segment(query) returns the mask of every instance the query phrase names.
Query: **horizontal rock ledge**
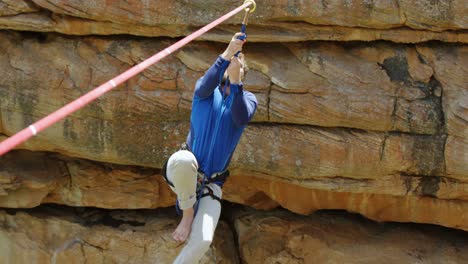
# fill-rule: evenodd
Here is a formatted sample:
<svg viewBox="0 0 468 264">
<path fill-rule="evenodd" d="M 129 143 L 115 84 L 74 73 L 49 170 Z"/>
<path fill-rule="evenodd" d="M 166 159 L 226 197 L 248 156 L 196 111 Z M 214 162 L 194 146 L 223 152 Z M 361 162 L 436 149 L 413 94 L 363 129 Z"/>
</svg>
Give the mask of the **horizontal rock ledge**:
<svg viewBox="0 0 468 264">
<path fill-rule="evenodd" d="M 466 230 L 468 200 L 467 193 L 468 183 L 442 177 L 388 175 L 369 179 L 355 179 L 340 177 L 311 177 L 307 180 L 294 179 L 285 174 L 282 178 L 272 175 L 244 174 L 233 168 L 232 175 L 225 184 L 223 198 L 229 201 L 267 210 L 281 206 L 291 211 L 302 214 L 308 214 L 321 209 L 343 209 L 361 214 L 376 221 L 389 221 L 431 223 Z M 123 208 L 129 209 L 167 207 L 174 204 L 175 196 L 161 177 L 159 170 L 155 169 L 93 162 L 65 157 L 57 154 L 23 151 L 16 151 L 0 158 L 0 207 L 19 208 L 30 208 L 46 203 L 53 203 L 79 207 L 96 207 L 116 209 Z"/>
<path fill-rule="evenodd" d="M 347 127 L 377 131 L 398 131 L 419 134 L 439 134 L 444 131 L 445 121 L 448 125 L 450 133 L 462 134 L 464 127 L 458 124 L 458 117 L 463 115 L 463 107 L 456 107 L 463 102 L 455 95 L 464 93 L 463 85 L 456 85 L 464 80 L 463 71 L 447 72 L 440 65 L 454 68 L 466 66 L 466 47 L 458 45 L 425 45 L 417 46 L 382 43 L 367 45 L 361 43 L 343 44 L 318 42 L 296 44 L 250 44 L 245 47 L 250 70 L 246 73 L 245 86 L 256 94 L 259 102 L 258 109 L 254 122 L 289 123 L 331 127 Z M 65 37 L 51 34 L 44 35 L 33 33 L 20 34 L 0 32 L 0 36 L 4 39 L 0 44 L 0 65 L 5 72 L 0 91 L 1 132 L 9 135 L 34 121 L 24 115 L 43 117 L 140 62 L 174 42 L 167 39 L 150 40 L 140 39 L 86 37 L 82 39 Z M 99 121 L 128 119 L 153 122 L 183 120 L 187 121 L 190 113 L 193 88 L 196 81 L 213 62 L 225 46 L 211 43 L 196 43 L 188 46 L 115 89 L 73 115 L 80 118 L 95 118 Z"/>
<path fill-rule="evenodd" d="M 261 208 L 265 203 L 266 196 L 285 208 L 296 213 L 307 215 L 317 210 L 326 209 L 343 209 L 347 211 L 361 214 L 368 218 L 378 221 L 412 222 L 419 223 L 430 223 L 468 231 L 468 203 L 463 200 L 445 200 L 422 196 L 400 196 L 381 194 L 341 192 L 311 189 L 306 187 L 288 183 L 268 180 L 250 176 L 234 177 L 226 184 L 226 196 L 233 195 L 231 201 L 245 204 L 249 201 Z M 247 182 L 247 186 L 241 186 Z"/>
<path fill-rule="evenodd" d="M 0 239 L 2 246 L 0 253 L 5 263 L 26 263 L 33 259 L 35 263 L 142 263 L 171 263 L 177 256 L 183 245 L 173 241 L 171 234 L 177 225 L 177 219 L 172 211 L 165 210 L 140 212 L 136 211 L 106 211 L 87 208 L 81 208 L 75 209 L 49 206 L 27 211 L 19 211 L 15 212 L 0 210 Z M 217 228 L 213 243 L 207 253 L 199 263 L 205 264 L 212 263 L 220 258 L 224 264 L 238 264 L 239 260 L 232 231 L 226 222 L 220 221 Z"/>
<path fill-rule="evenodd" d="M 450 230 L 426 226 L 413 225 L 409 226 L 391 223 L 381 224 L 376 224 L 364 219 L 346 216 L 338 212 L 319 212 L 307 217 L 296 216 L 285 212 L 249 212 L 236 212 L 233 217 L 238 238 L 239 250 L 242 260 L 246 263 L 349 263 L 353 264 L 364 263 L 403 263 L 434 262 L 449 262 L 458 263 L 468 260 L 468 240 L 465 232 L 454 232 Z"/>
<path fill-rule="evenodd" d="M 467 42 L 467 35 L 464 31 L 468 26 L 465 16 L 467 9 L 462 0 L 446 2 L 417 1 L 405 0 L 370 2 L 364 2 L 356 0 L 344 3 L 337 0 L 323 2 L 307 2 L 285 3 L 278 1 L 258 1 L 257 11 L 249 16 L 249 31 L 251 41 L 263 41 L 272 37 L 280 41 L 329 40 L 388 40 L 398 42 L 418 42 L 432 40 Z M 7 7 L 0 12 L 0 27 L 6 29 L 59 32 L 66 34 L 91 35 L 98 34 L 130 34 L 146 36 L 183 36 L 197 28 L 205 25 L 238 6 L 242 3 L 227 3 L 222 1 L 202 2 L 184 2 L 162 1 L 153 4 L 143 1 L 121 2 L 94 1 L 92 5 L 83 5 L 81 1 L 45 0 L 19 0 L 14 3 L 4 0 L 0 2 Z M 217 36 L 225 32 L 238 31 L 243 14 L 237 14 L 205 38 L 215 40 Z"/>
<path fill-rule="evenodd" d="M 232 159 L 231 168 L 296 179 L 306 179 L 310 177 L 329 177 L 340 176 L 359 179 L 367 179 L 396 174 L 435 176 L 445 176 L 443 149 L 445 143 L 444 137 L 432 136 L 415 136 L 403 134 L 386 135 L 381 133 L 362 131 L 348 131 L 340 129 L 328 129 L 285 125 L 277 126 L 254 124 L 247 128 Z M 49 129 L 21 145 L 20 148 L 38 151 L 55 151 L 69 156 L 119 164 L 161 168 L 166 159 L 184 142 L 189 127 L 187 123 L 172 122 L 155 124 L 126 122 L 94 122 L 70 118 L 69 121 L 80 130 L 73 130 L 76 134 L 68 134 L 66 125 Z M 451 177 L 466 182 L 466 176 L 456 174 Z"/>
<path fill-rule="evenodd" d="M 378 224 L 358 216 L 339 211 L 323 211 L 307 216 L 300 216 L 281 210 L 265 212 L 230 206 L 226 221 L 220 221 L 211 247 L 200 263 L 238 264 L 241 259 L 243 263 L 312 263 L 326 263 L 333 260 L 339 263 L 385 262 L 392 263 L 404 261 L 410 263 L 421 261 L 430 262 L 451 262 L 458 263 L 468 259 L 468 243 L 466 232 L 433 226 L 424 225 L 388 223 Z M 30 210 L 0 210 L 0 240 L 4 242 L 4 247 L 0 251 L 3 260 L 9 263 L 23 263 L 33 258 L 38 264 L 55 262 L 124 263 L 169 263 L 174 259 L 181 247 L 172 240 L 170 233 L 177 224 L 175 216 L 165 210 L 114 210 L 110 211 L 87 208 L 74 209 L 49 205 Z"/>
<path fill-rule="evenodd" d="M 298 22 L 278 22 L 262 25 L 248 25 L 248 42 L 269 42 L 273 40 L 279 42 L 293 42 L 322 40 L 327 41 L 374 41 L 383 40 L 398 43 L 419 43 L 431 41 L 438 41 L 450 43 L 468 43 L 468 34 L 462 30 L 457 32 L 452 30 L 437 32 L 427 30 L 413 29 L 407 27 L 383 29 L 361 28 L 355 27 L 320 25 L 314 25 Z M 52 32 L 70 35 L 119 35 L 124 34 L 148 37 L 169 37 L 173 38 L 186 36 L 198 30 L 202 26 L 178 25 L 163 24 L 155 26 L 120 24 L 102 21 L 95 21 L 67 16 L 54 15 L 50 18 L 48 13 L 31 13 L 12 16 L 0 17 L 0 29 L 21 31 Z M 234 33 L 239 31 L 239 25 L 220 25 L 196 39 L 196 41 L 202 41 L 227 42 Z"/>
</svg>

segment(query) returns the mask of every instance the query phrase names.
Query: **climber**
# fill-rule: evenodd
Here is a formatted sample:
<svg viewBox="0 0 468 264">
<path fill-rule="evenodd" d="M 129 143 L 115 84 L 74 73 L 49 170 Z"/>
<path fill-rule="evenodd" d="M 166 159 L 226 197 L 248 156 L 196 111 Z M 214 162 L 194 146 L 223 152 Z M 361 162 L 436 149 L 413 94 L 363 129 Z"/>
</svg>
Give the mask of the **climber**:
<svg viewBox="0 0 468 264">
<path fill-rule="evenodd" d="M 245 41 L 245 33 L 236 33 L 232 38 L 226 50 L 217 58 L 215 62 L 196 83 L 193 99 L 189 133 L 186 142 L 186 149 L 181 149 L 170 156 L 163 169 L 163 175 L 177 196 L 177 204 L 182 212 L 182 219 L 172 235 L 176 241 L 181 242 L 188 240 L 174 263 L 198 263 L 209 248 L 220 216 L 221 208 L 222 187 L 229 173 L 227 168 L 244 129 L 255 113 L 257 106 L 257 100 L 254 94 L 245 90 L 242 82 L 245 64 L 243 53 L 239 54 Z"/>
</svg>

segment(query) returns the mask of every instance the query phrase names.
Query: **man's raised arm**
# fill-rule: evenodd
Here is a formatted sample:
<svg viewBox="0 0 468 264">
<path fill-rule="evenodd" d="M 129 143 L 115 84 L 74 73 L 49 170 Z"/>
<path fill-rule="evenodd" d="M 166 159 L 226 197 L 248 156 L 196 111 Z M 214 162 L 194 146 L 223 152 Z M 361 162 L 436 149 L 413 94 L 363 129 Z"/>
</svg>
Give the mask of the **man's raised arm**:
<svg viewBox="0 0 468 264">
<path fill-rule="evenodd" d="M 201 77 L 197 82 L 195 88 L 195 97 L 201 98 L 205 98 L 210 96 L 218 85 L 220 81 L 220 78 L 224 73 L 226 69 L 229 64 L 229 61 L 222 58 L 222 56 L 218 56 L 217 60 L 215 62 L 207 71 L 204 76 Z"/>
<path fill-rule="evenodd" d="M 257 107 L 257 98 L 253 93 L 243 90 L 242 84 L 238 85 L 231 85 L 231 92 L 235 91 L 233 104 L 231 110 L 234 123 L 238 126 L 243 126 L 247 125 L 254 115 L 256 111 Z"/>
<path fill-rule="evenodd" d="M 232 38 L 228 46 L 224 52 L 220 55 L 212 66 L 208 70 L 203 77 L 200 78 L 196 83 L 194 95 L 199 98 L 204 98 L 208 97 L 212 94 L 214 90 L 219 84 L 229 64 L 232 57 L 239 51 L 241 51 L 244 41 L 237 38 L 246 34 L 242 33 L 236 33 Z"/>
</svg>

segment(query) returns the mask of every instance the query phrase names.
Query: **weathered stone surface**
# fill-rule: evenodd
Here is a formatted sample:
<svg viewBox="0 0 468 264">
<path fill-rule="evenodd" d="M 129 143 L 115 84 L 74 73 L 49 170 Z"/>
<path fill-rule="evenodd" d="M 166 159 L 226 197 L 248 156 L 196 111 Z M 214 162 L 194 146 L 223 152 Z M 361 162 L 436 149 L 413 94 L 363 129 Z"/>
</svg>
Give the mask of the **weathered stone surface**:
<svg viewBox="0 0 468 264">
<path fill-rule="evenodd" d="M 383 131 L 398 131 L 427 134 L 433 134 L 441 129 L 440 99 L 434 94 L 442 88 L 432 76 L 430 68 L 426 65 L 414 62 L 414 48 L 402 46 L 377 45 L 371 48 L 362 46 L 327 44 L 317 45 L 288 45 L 289 49 L 279 45 L 251 45 L 247 51 L 252 74 L 247 73 L 246 86 L 251 82 L 253 90 L 261 97 L 259 114 L 254 120 L 327 126 L 340 126 Z M 33 121 L 53 111 L 87 91 L 99 85 L 167 45 L 167 41 L 141 41 L 121 40 L 111 41 L 98 38 L 87 38 L 83 41 L 47 35 L 25 35 L 31 37 L 24 40 L 25 36 L 5 33 L 5 40 L 1 43 L 4 53 L 0 53 L 0 62 L 5 70 L 5 77 L 0 90 L 2 96 L 3 132 L 9 134 L 19 130 Z M 116 120 L 137 120 L 154 121 L 187 120 L 189 115 L 193 85 L 202 72 L 223 49 L 217 45 L 201 44 L 190 46 L 175 57 L 171 57 L 146 71 L 74 115 L 81 118 L 95 117 L 97 122 Z M 274 59 L 263 51 L 267 48 L 276 55 Z M 53 58 L 47 54 L 52 51 L 59 55 Z M 95 123 L 94 127 L 104 126 Z"/>
<path fill-rule="evenodd" d="M 434 71 L 434 75 L 440 83 L 443 88 L 441 92 L 443 94 L 442 99 L 443 109 L 446 126 L 446 130 L 449 135 L 445 148 L 445 156 L 446 170 L 448 175 L 456 175 L 466 177 L 468 176 L 468 171 L 467 167 L 468 161 L 467 146 L 468 132 L 468 67 L 467 63 L 468 53 L 468 48 L 465 46 L 458 46 L 454 48 L 441 47 L 433 50 L 433 45 L 424 45 L 416 49 L 424 60 L 430 61 Z"/>
<path fill-rule="evenodd" d="M 461 263 L 468 261 L 468 241 L 466 232 L 459 232 L 430 226 L 426 227 L 409 227 L 396 224 L 379 225 L 357 217 L 352 219 L 344 218 L 342 214 L 326 212 L 314 214 L 308 217 L 295 216 L 282 211 L 266 212 L 247 212 L 236 213 L 235 227 L 237 232 L 241 258 L 244 263 L 292 263 L 296 264 L 307 263 Z"/>
<path fill-rule="evenodd" d="M 343 41 L 366 41 L 385 40 L 400 43 L 417 43 L 435 40 L 446 42 L 453 42 L 468 43 L 468 34 L 463 31 L 446 31 L 438 32 L 405 28 L 378 29 L 362 28 L 355 28 L 336 26 L 317 26 L 302 22 L 289 23 L 285 22 L 275 22 L 270 24 L 258 25 L 249 25 L 248 31 L 249 37 L 249 42 L 271 42 L 273 38 L 275 41 L 290 42 L 314 40 Z M 155 26 L 120 24 L 102 21 L 95 21 L 60 15 L 50 14 L 46 12 L 37 12 L 5 17 L 0 17 L 0 28 L 21 31 L 54 32 L 72 35 L 102 35 L 125 34 L 152 37 L 162 36 L 167 37 L 179 37 L 189 35 L 200 27 L 181 25 L 161 25 Z M 234 33 L 239 31 L 239 25 L 221 25 L 197 38 L 200 40 L 226 42 Z"/>
<path fill-rule="evenodd" d="M 246 205 L 260 209 L 272 209 L 280 205 L 289 210 L 302 214 L 309 214 L 319 209 L 345 209 L 379 221 L 406 221 L 444 225 L 456 228 L 467 229 L 466 222 L 468 182 L 445 177 L 390 175 L 378 177 L 374 175 L 368 179 L 355 179 L 344 177 L 326 177 L 290 178 L 289 174 L 277 175 L 270 175 L 253 172 L 243 174 L 234 169 L 231 176 L 224 186 L 223 198 L 229 201 Z M 13 151 L 0 159 L 0 206 L 14 208 L 34 207 L 44 203 L 52 203 L 83 207 L 96 207 L 118 209 L 154 208 L 172 206 L 175 200 L 175 196 L 159 174 L 158 170 L 99 163 L 83 160 L 73 159 L 55 154 L 28 152 L 30 151 Z"/>
<path fill-rule="evenodd" d="M 468 6 L 462 1 L 438 1 L 436 2 L 428 0 L 399 0 L 399 9 L 403 11 L 403 16 L 405 19 L 405 24 L 412 28 L 424 28 L 435 31 L 446 28 L 458 28 L 456 27 L 466 28 L 468 24 L 468 18 L 466 14 L 468 10 Z"/>
<path fill-rule="evenodd" d="M 445 150 L 445 159 L 446 165 L 447 175 L 454 176 L 454 175 L 459 176 L 468 177 L 468 137 L 463 137 L 449 136 L 446 143 Z"/>
<path fill-rule="evenodd" d="M 346 41 L 360 40 L 369 41 L 381 39 L 405 43 L 438 40 L 450 42 L 468 42 L 468 34 L 462 30 L 468 28 L 468 22 L 465 14 L 467 9 L 462 0 L 435 2 L 426 0 L 410 1 L 411 0 L 364 2 L 356 0 L 345 2 L 335 0 L 319 3 L 315 1 L 288 3 L 280 1 L 258 1 L 257 11 L 251 16 L 249 26 L 249 41 L 271 42 L 272 39 L 279 41 L 331 40 Z M 220 1 L 191 1 L 187 2 L 161 1 L 154 2 L 142 1 L 95 1 L 91 4 L 83 5 L 81 1 L 46 0 L 18 1 L 13 5 L 10 0 L 2 0 L 0 4 L 6 5 L 7 9 L 0 19 L 0 28 L 28 31 L 55 32 L 76 35 L 91 35 L 130 34 L 144 36 L 160 36 L 177 37 L 187 35 L 231 10 L 240 3 L 228 3 Z M 226 37 L 239 30 L 239 25 L 242 15 L 238 15 L 201 37 L 201 39 L 226 42 Z M 29 9 L 19 8 L 26 5 Z"/>
<path fill-rule="evenodd" d="M 379 221 L 393 221 L 430 223 L 467 230 L 468 170 L 468 127 L 468 54 L 465 45 L 435 42 L 412 45 L 379 42 L 367 43 L 361 42 L 339 43 L 306 40 L 387 40 L 406 43 L 433 40 L 468 43 L 466 5 L 461 1 L 344 1 L 308 1 L 259 3 L 259 10 L 251 19 L 248 30 L 249 41 L 245 48 L 249 66 L 245 81 L 246 87 L 257 95 L 259 106 L 253 124 L 249 126 L 232 160 L 232 177 L 224 189 L 227 200 L 263 209 L 270 209 L 280 206 L 301 214 L 308 214 L 318 209 L 346 209 Z M 153 208 L 173 205 L 175 197 L 159 176 L 162 163 L 186 137 L 194 83 L 226 46 L 220 43 L 199 42 L 193 43 L 24 144 L 19 148 L 52 153 L 17 151 L 0 159 L 0 207 L 32 207 L 45 203 L 112 208 Z M 0 140 L 18 131 L 174 42 L 169 39 L 133 38 L 129 36 L 97 37 L 76 37 L 37 33 L 16 33 L 0 31 L 0 67 L 3 71 L 0 86 Z M 151 5 L 146 1 L 98 1 L 85 5 L 80 1 L 40 0 L 30 1 L 0 0 L 0 28 L 81 35 L 92 34 L 124 34 L 179 37 L 210 21 L 237 4 L 216 1 L 160 1 Z M 238 16 L 200 38 L 225 43 L 238 28 Z M 272 41 L 297 43 L 251 43 Z"/>
<path fill-rule="evenodd" d="M 370 179 L 382 176 L 402 173 L 414 175 L 444 175 L 442 151 L 444 139 L 438 137 L 397 135 L 386 138 L 382 133 L 359 131 L 345 131 L 338 129 L 327 129 L 293 126 L 251 125 L 246 131 L 237 150 L 232 159 L 233 170 L 253 175 L 257 173 L 296 179 L 310 179 L 316 177 L 330 177 L 339 176 L 360 179 Z M 44 138 L 56 138 L 52 141 L 31 140 L 22 146 L 34 150 L 56 150 L 72 156 L 90 158 L 94 160 L 160 168 L 167 157 L 178 148 L 177 144 L 185 139 L 188 125 L 176 123 L 161 123 L 157 125 L 139 124 L 128 122 L 106 122 L 107 126 L 102 127 L 94 133 L 84 131 L 76 135 L 76 141 L 71 141 L 59 131 L 52 129 L 43 132 Z M 107 141 L 107 145 L 102 145 L 96 134 L 102 137 L 109 135 L 114 136 Z M 77 126 L 81 124 L 77 118 L 69 120 Z M 91 138 L 99 144 L 83 144 Z M 121 134 L 109 134 L 120 129 L 125 132 Z M 137 133 L 132 130 L 134 125 L 139 125 Z M 75 142 L 84 142 L 80 146 Z"/>
<path fill-rule="evenodd" d="M 246 204 L 250 203 L 258 209 L 271 209 L 275 207 L 276 203 L 289 210 L 300 214 L 307 215 L 317 210 L 326 209 L 342 209 L 360 214 L 377 221 L 390 221 L 424 223 L 430 223 L 468 231 L 468 204 L 464 201 L 457 198 L 466 199 L 467 184 L 462 184 L 458 186 L 459 182 L 444 181 L 436 177 L 429 178 L 425 177 L 402 177 L 401 179 L 388 177 L 381 180 L 353 181 L 349 179 L 335 178 L 326 180 L 302 181 L 291 182 L 281 179 L 275 180 L 265 178 L 240 175 L 231 178 L 226 184 L 225 195 L 235 202 L 240 202 Z M 461 195 L 453 200 L 433 198 L 439 195 L 450 198 L 452 190 Z M 384 191 L 378 194 L 373 193 L 372 189 L 383 189 L 394 192 L 388 195 Z M 400 197 L 399 193 L 406 193 Z M 246 182 L 248 186 L 243 187 Z"/>
<path fill-rule="evenodd" d="M 39 205 L 46 196 L 53 190 L 59 188 L 59 183 L 61 179 L 67 176 L 65 164 L 59 160 L 50 159 L 44 154 L 36 154 L 29 152 L 17 152 L 0 157 L 0 193 L 1 207 L 10 207 L 14 208 L 29 207 L 33 207 Z"/>
<path fill-rule="evenodd" d="M 291 179 L 304 180 L 321 177 L 332 177 L 339 176 L 360 179 L 374 179 L 382 176 L 402 173 L 412 175 L 444 175 L 442 151 L 444 142 L 443 138 L 428 136 L 393 135 L 387 136 L 381 133 L 350 130 L 314 128 L 310 127 L 294 126 L 251 125 L 246 131 L 237 150 L 232 159 L 233 171 L 250 175 L 269 175 Z"/>
<path fill-rule="evenodd" d="M 26 13 L 35 12 L 39 10 L 39 8 L 34 5 L 31 1 L 15 0 L 0 0 L 0 16 L 11 16 L 19 14 Z"/>
<path fill-rule="evenodd" d="M 444 47 L 432 48 L 435 46 L 427 44 L 417 47 L 417 51 L 423 60 L 428 61 L 434 70 L 434 75 L 442 87 L 442 101 L 447 129 L 447 134 L 455 136 L 468 138 L 468 89 L 467 85 L 468 81 L 468 47 L 462 45 L 451 47 Z"/>
<path fill-rule="evenodd" d="M 0 157 L 0 207 L 19 208 L 29 208 L 37 206 L 43 203 L 55 203 L 83 207 L 118 208 L 131 209 L 165 207 L 173 205 L 176 198 L 161 176 L 159 170 L 132 167 L 92 162 L 84 160 L 71 159 L 60 155 L 22 151 L 16 152 Z"/>
<path fill-rule="evenodd" d="M 274 86 L 271 94 L 270 117 L 271 121 L 282 122 L 290 122 L 326 126 L 341 126 L 383 131 L 394 130 L 417 133 L 431 134 L 438 130 L 441 124 L 440 100 L 431 95 L 433 88 L 429 80 L 425 82 L 413 80 L 408 69 L 408 57 L 414 52 L 413 48 L 402 46 L 396 46 L 376 45 L 372 47 L 361 45 L 339 45 L 327 43 L 315 44 L 301 44 L 287 45 L 294 55 L 308 68 L 309 76 L 300 78 L 290 78 L 302 84 L 302 90 L 296 90 L 286 93 L 282 84 Z M 295 59 L 279 59 L 275 56 L 268 65 L 279 65 L 285 67 L 287 61 L 291 61 Z M 283 77 L 288 80 L 289 72 L 272 73 L 273 78 Z M 284 58 L 291 58 L 291 54 L 284 52 Z"/>
<path fill-rule="evenodd" d="M 50 209 L 44 208 L 40 210 L 34 210 L 29 213 L 21 212 L 8 213 L 0 210 L 0 238 L 2 261 L 6 263 L 28 263 L 32 260 L 36 263 L 171 263 L 183 247 L 172 239 L 171 233 L 178 223 L 174 217 L 166 212 L 138 212 L 120 211 L 105 212 L 89 209 L 66 210 L 62 208 L 58 209 Z M 216 232 L 213 244 L 200 263 L 239 263 L 231 230 L 226 223 L 221 221 Z"/>
</svg>

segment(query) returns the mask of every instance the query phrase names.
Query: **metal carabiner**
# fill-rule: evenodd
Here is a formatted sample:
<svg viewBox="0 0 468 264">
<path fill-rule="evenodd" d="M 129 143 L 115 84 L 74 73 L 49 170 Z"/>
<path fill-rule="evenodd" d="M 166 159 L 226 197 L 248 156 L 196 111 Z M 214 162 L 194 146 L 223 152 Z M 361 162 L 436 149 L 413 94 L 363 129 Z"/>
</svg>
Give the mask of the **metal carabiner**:
<svg viewBox="0 0 468 264">
<path fill-rule="evenodd" d="M 253 12 L 256 8 L 256 4 L 254 0 L 245 0 L 244 3 L 245 5 L 247 2 L 251 2 L 253 4 L 253 8 L 252 9 L 248 8 L 245 8 L 245 13 L 241 27 L 241 32 L 244 33 L 246 32 L 246 27 L 248 23 L 248 14 Z M 237 37 L 237 39 L 242 40 L 244 41 L 247 37 L 248 36 L 245 35 Z M 242 52 L 240 51 L 239 51 L 233 56 L 237 57 Z"/>
</svg>

